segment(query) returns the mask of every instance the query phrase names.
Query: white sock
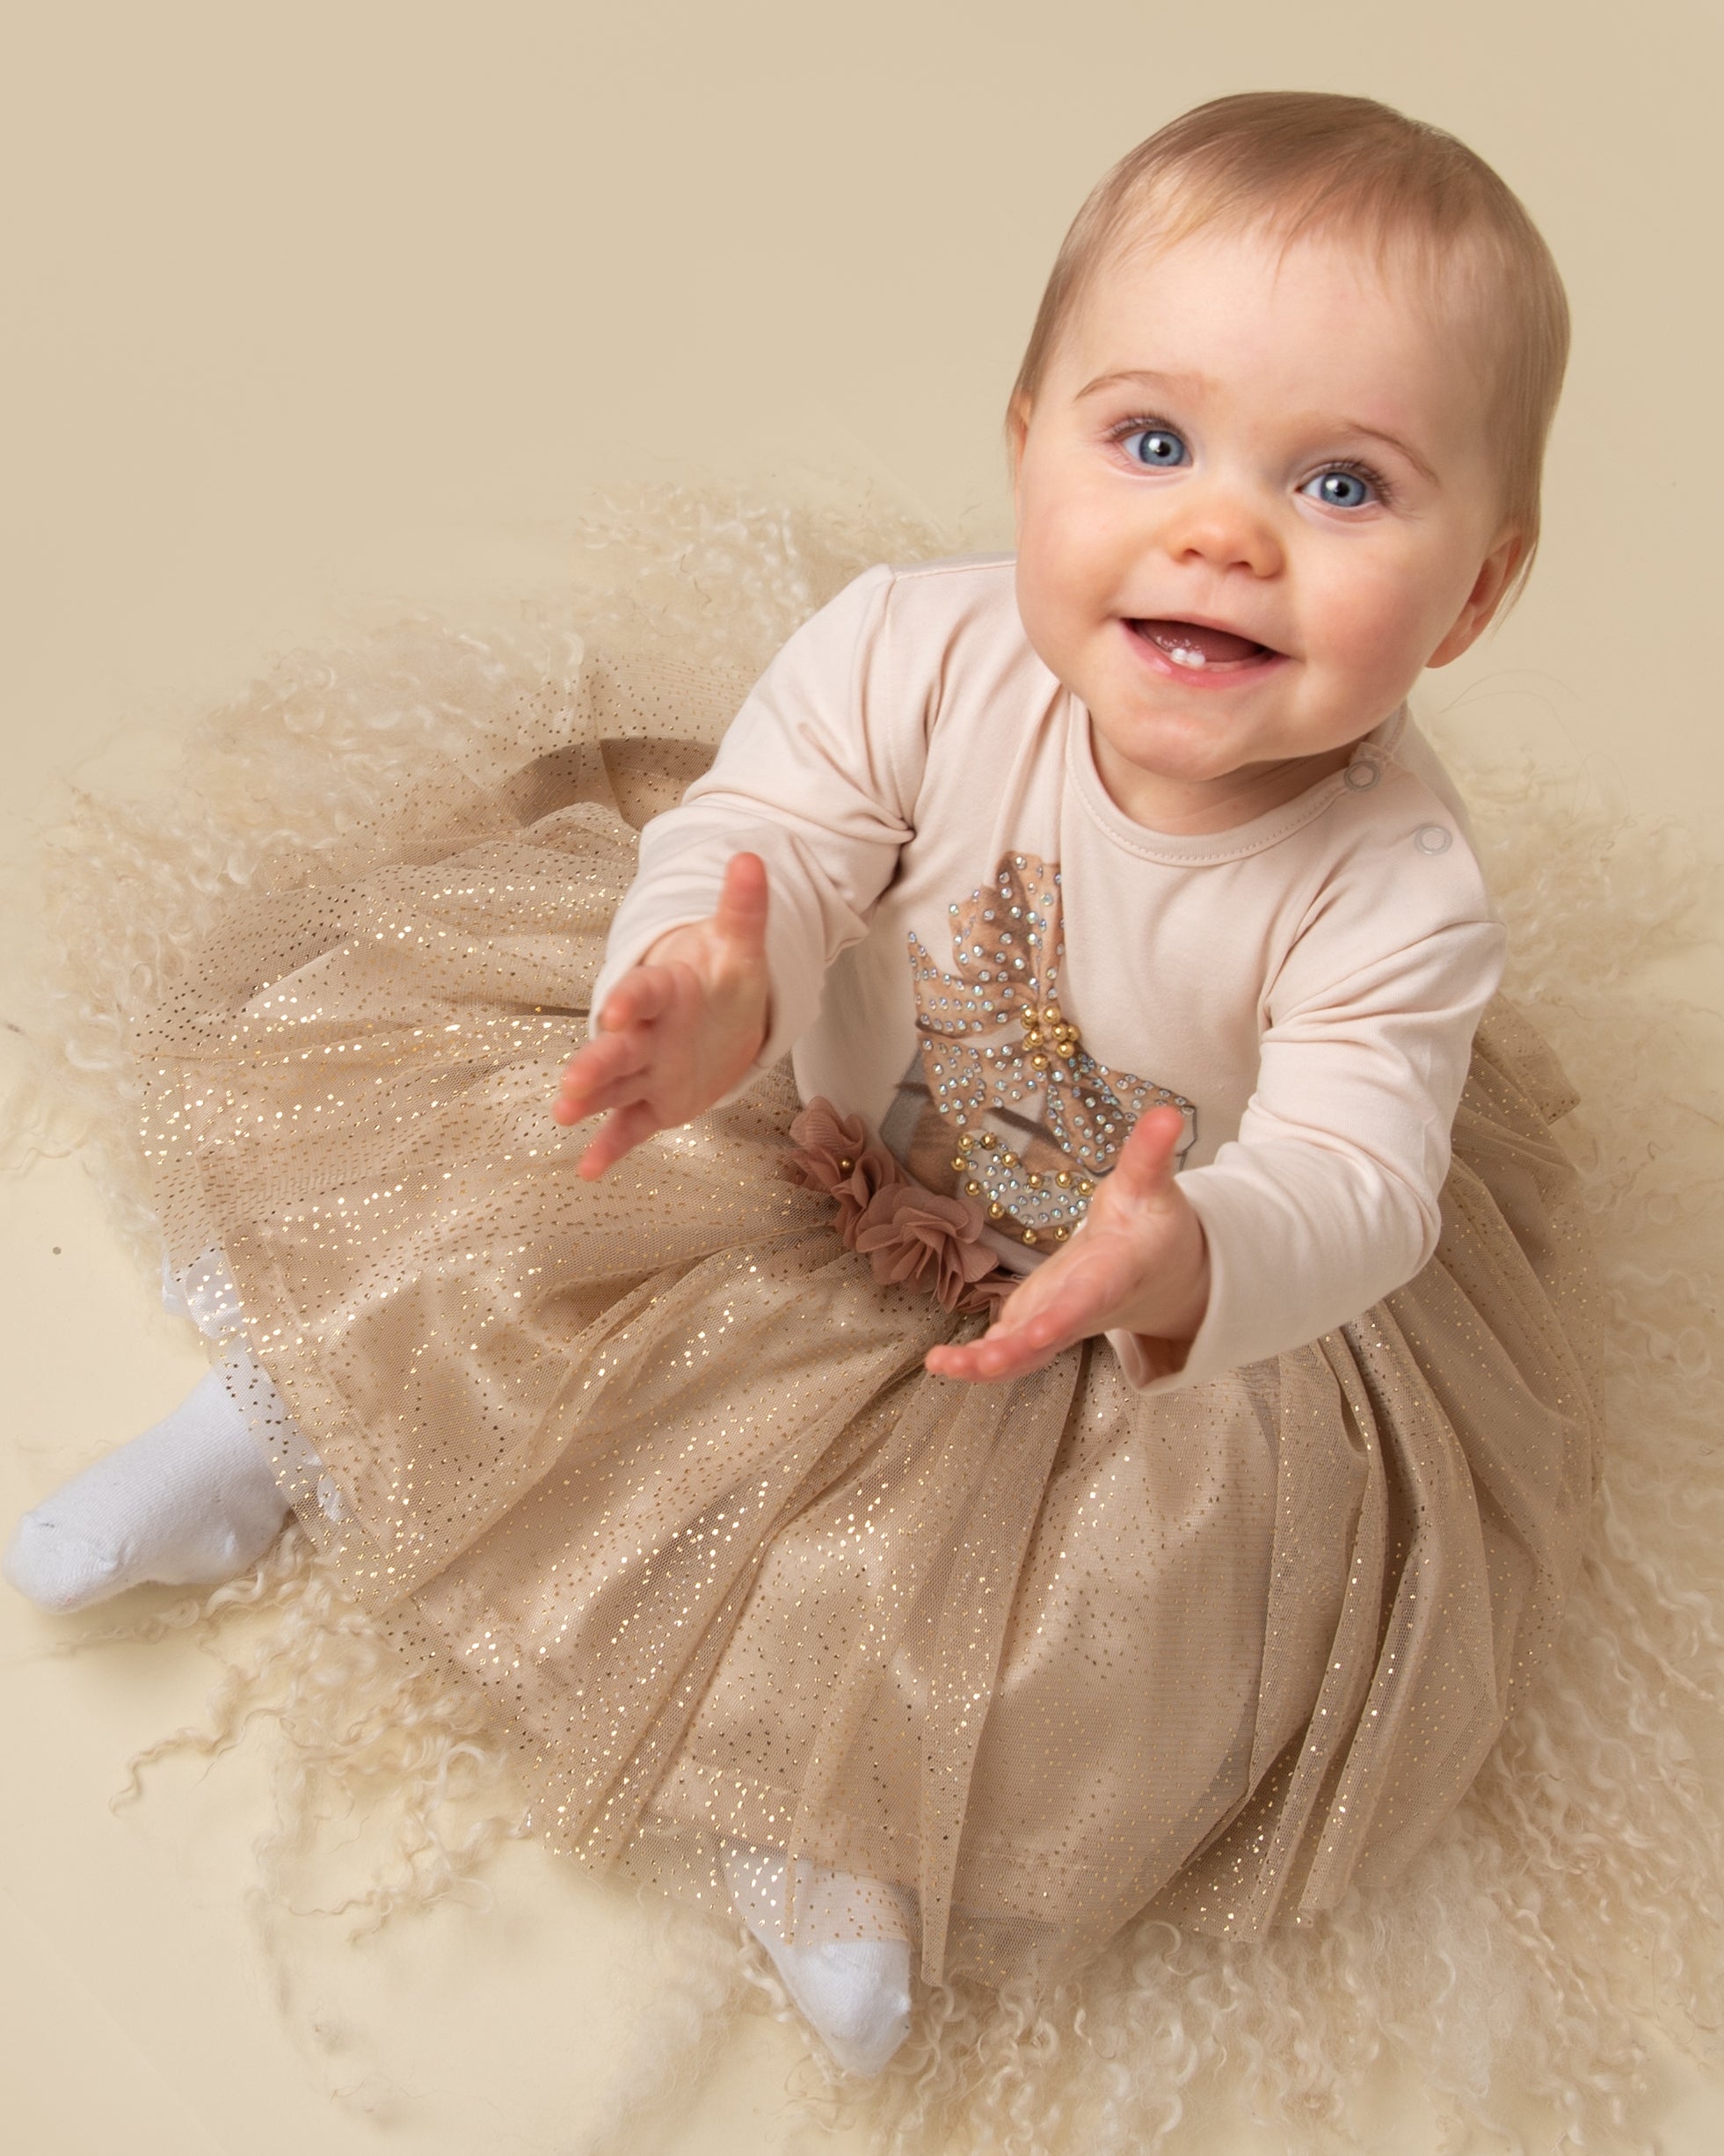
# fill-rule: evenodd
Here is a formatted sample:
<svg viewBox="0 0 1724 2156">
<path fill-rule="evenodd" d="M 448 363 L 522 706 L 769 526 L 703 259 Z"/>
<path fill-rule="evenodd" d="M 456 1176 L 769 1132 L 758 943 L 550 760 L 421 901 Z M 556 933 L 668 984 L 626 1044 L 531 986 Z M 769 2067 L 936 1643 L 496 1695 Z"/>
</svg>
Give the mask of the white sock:
<svg viewBox="0 0 1724 2156">
<path fill-rule="evenodd" d="M 67 1482 L 22 1519 L 0 1568 L 11 1585 L 45 1610 L 64 1614 L 145 1582 L 178 1585 L 211 1584 L 236 1576 L 262 1555 L 280 1531 L 287 1511 L 262 1447 L 214 1368 L 172 1414 Z"/>
<path fill-rule="evenodd" d="M 725 1849 L 725 1879 L 736 1913 L 772 1958 L 794 2002 L 842 2069 L 869 2078 L 882 2072 L 907 2035 L 911 2018 L 910 1945 L 901 1935 L 791 1944 L 783 1940 L 787 1861 L 782 1854 L 731 1845 Z M 895 1900 L 889 1889 L 804 1864 L 799 1869 L 798 1892 L 810 1886 L 825 1900 L 830 1896 L 875 1906 Z"/>
</svg>

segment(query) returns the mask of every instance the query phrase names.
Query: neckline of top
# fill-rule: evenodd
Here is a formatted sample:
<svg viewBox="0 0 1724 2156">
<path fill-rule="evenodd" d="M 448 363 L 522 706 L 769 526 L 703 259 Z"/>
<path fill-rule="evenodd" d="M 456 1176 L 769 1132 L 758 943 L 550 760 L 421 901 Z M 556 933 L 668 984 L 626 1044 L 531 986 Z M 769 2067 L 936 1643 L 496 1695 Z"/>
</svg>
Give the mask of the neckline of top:
<svg viewBox="0 0 1724 2156">
<path fill-rule="evenodd" d="M 1277 807 L 1237 826 L 1213 833 L 1182 834 L 1167 833 L 1139 824 L 1124 814 L 1108 793 L 1095 761 L 1089 715 L 1084 705 L 1066 690 L 1074 721 L 1067 728 L 1067 763 L 1073 781 L 1093 819 L 1113 841 L 1149 861 L 1182 866 L 1218 864 L 1240 859 L 1278 844 L 1317 818 L 1344 793 L 1367 791 L 1379 782 L 1385 763 L 1395 754 L 1409 719 L 1403 703 L 1357 743 L 1348 764 Z"/>
</svg>

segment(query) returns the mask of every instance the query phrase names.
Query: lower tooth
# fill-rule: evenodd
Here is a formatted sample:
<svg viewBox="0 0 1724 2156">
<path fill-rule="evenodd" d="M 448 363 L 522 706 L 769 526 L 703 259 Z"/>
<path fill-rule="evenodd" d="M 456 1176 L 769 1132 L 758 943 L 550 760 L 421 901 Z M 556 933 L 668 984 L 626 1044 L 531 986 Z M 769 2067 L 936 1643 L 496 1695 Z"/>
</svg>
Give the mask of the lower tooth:
<svg viewBox="0 0 1724 2156">
<path fill-rule="evenodd" d="M 1200 651 L 1189 647 L 1173 646 L 1168 648 L 1168 655 L 1177 663 L 1189 668 L 1201 668 L 1207 663 L 1206 655 Z"/>
</svg>

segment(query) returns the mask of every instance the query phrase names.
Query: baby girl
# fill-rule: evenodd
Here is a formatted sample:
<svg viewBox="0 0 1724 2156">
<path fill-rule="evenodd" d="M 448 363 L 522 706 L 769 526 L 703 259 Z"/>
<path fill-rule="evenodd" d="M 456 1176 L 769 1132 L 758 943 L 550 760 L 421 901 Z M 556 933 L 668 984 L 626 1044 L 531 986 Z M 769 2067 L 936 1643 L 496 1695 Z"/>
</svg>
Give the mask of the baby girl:
<svg viewBox="0 0 1724 2156">
<path fill-rule="evenodd" d="M 1571 1170 L 1549 1127 L 1573 1099 L 1533 1031 L 1497 994 L 1505 943 L 1454 788 L 1405 706 L 1422 673 L 1468 650 L 1528 571 L 1568 321 L 1551 257 L 1514 195 L 1460 143 L 1367 100 L 1294 92 L 1223 98 L 1162 128 L 1100 182 L 1057 260 L 1008 407 L 1016 555 L 868 570 L 792 636 L 740 709 L 710 768 L 632 844 L 597 752 L 569 800 L 466 855 L 392 866 L 306 908 L 244 909 L 143 1041 L 171 1268 L 227 1356 L 185 1409 L 48 1499 L 18 1530 L 7 1577 L 48 1608 L 242 1570 L 294 1509 L 344 1581 L 416 1656 L 478 1686 L 509 1733 L 551 1845 L 734 1910 L 841 2064 L 878 2072 L 911 2025 L 915 1978 L 1064 1972 L 1142 1911 L 1246 1936 L 1404 1864 L 1462 1795 L 1539 1657 L 1577 1563 L 1596 1439 L 1589 1262 Z M 569 1061 L 569 1012 L 591 1009 L 594 1032 Z"/>
</svg>

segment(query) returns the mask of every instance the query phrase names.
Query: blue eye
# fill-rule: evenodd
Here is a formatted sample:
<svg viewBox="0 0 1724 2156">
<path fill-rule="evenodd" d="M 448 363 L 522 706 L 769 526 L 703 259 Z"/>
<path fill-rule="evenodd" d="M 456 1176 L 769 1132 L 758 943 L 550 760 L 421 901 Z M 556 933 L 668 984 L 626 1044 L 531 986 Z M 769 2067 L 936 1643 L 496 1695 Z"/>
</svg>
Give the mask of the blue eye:
<svg viewBox="0 0 1724 2156">
<path fill-rule="evenodd" d="M 1306 484 L 1300 491 L 1328 506 L 1349 509 L 1363 506 L 1371 499 L 1375 491 L 1371 483 L 1361 474 L 1349 469 L 1338 467 L 1325 470 Z"/>
<path fill-rule="evenodd" d="M 1160 470 L 1174 468 L 1188 461 L 1189 452 L 1182 438 L 1164 426 L 1138 427 L 1122 438 L 1122 445 L 1131 457 L 1146 468 Z"/>
</svg>

